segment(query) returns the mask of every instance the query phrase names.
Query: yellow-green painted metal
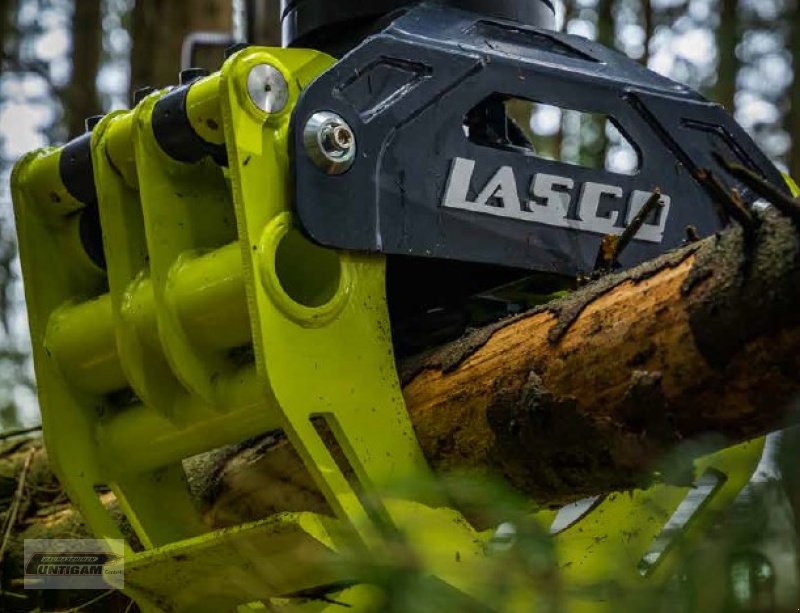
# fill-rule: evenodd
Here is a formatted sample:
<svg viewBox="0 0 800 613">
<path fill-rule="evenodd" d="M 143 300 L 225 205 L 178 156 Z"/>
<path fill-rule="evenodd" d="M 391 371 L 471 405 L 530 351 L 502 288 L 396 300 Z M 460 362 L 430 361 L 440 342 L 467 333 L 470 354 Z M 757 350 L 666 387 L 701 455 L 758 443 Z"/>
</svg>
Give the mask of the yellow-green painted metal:
<svg viewBox="0 0 800 613">
<path fill-rule="evenodd" d="M 648 588 L 666 584 L 675 575 L 677 563 L 686 558 L 685 554 L 708 534 L 713 523 L 732 502 L 750 480 L 764 447 L 763 438 L 718 453 L 697 462 L 695 470 L 698 476 L 705 474 L 715 475 L 718 481 L 701 507 L 681 529 L 677 537 L 649 568 L 642 566 L 651 547 L 681 503 L 694 488 L 661 485 L 642 490 L 611 495 L 582 520 L 556 536 L 560 556 L 570 564 L 562 566 L 562 580 L 573 589 L 569 610 L 577 613 L 615 610 L 612 603 L 603 602 L 592 595 L 592 587 L 613 582 L 624 593 L 642 593 Z"/>
<path fill-rule="evenodd" d="M 199 80 L 192 85 L 187 94 L 186 105 L 187 118 L 195 133 L 207 143 L 217 145 L 225 145 L 225 138 L 220 101 L 218 94 L 219 82 L 219 75 L 213 75 Z"/>
<path fill-rule="evenodd" d="M 426 569 L 467 597 L 484 598 L 490 558 L 485 538 L 439 499 L 399 500 L 380 495 L 392 483 L 424 482 L 431 478 L 408 417 L 395 370 L 385 293 L 385 262 L 381 256 L 325 250 L 307 241 L 295 226 L 291 201 L 288 142 L 291 114 L 300 91 L 335 60 L 313 50 L 248 48 L 229 58 L 220 71 L 193 84 L 186 101 L 189 121 L 201 139 L 227 147 L 227 168 L 207 159 L 193 165 L 174 161 L 161 150 L 153 132 L 151 113 L 164 92 L 153 93 L 132 110 L 108 114 L 92 132 L 92 159 L 107 267 L 100 271 L 84 253 L 77 229 L 84 205 L 68 195 L 58 173 L 60 150 L 49 149 L 27 155 L 14 169 L 12 185 L 46 443 L 53 466 L 93 531 L 100 537 L 122 538 L 122 533 L 98 499 L 96 487 L 110 485 L 145 552 L 126 552 L 126 590 L 147 610 L 254 610 L 263 602 L 340 580 L 359 581 L 323 563 L 332 552 L 381 549 L 387 529 L 403 532 Z M 232 530 L 211 531 L 202 523 L 185 483 L 182 459 L 276 429 L 284 429 L 335 515 L 284 514 Z M 566 580 L 578 587 L 609 579 L 630 586 L 667 581 L 674 556 L 667 554 L 644 576 L 636 565 L 690 488 L 660 486 L 604 501 L 579 523 L 555 537 Z M 701 534 L 712 511 L 727 505 L 746 483 L 760 456 L 760 443 L 751 443 L 710 457 L 698 468 L 712 467 L 727 477 L 683 536 Z M 282 72 L 290 94 L 285 109 L 265 114 L 248 97 L 247 78 L 252 68 L 267 63 Z M 519 595 L 507 603 L 483 603 L 506 610 L 527 610 L 533 587 L 520 582 Z M 370 588 L 356 585 L 336 597 L 362 608 L 374 598 Z M 319 433 L 322 426 L 332 433 L 350 468 L 344 471 Z M 608 602 L 576 599 L 573 610 L 609 611 Z M 543 510 L 536 518 L 547 528 L 555 513 Z M 334 605 L 313 603 L 305 607 L 320 610 Z"/>
</svg>

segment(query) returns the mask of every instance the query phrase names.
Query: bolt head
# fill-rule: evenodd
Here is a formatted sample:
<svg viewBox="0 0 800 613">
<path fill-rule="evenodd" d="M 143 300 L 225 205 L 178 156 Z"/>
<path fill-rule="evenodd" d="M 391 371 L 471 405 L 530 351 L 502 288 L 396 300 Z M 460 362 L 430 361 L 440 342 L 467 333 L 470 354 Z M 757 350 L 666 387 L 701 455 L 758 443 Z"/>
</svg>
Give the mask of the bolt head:
<svg viewBox="0 0 800 613">
<path fill-rule="evenodd" d="M 259 64 L 252 67 L 248 73 L 247 86 L 249 96 L 254 105 L 263 112 L 271 114 L 278 113 L 284 109 L 288 103 L 289 97 L 288 83 L 281 72 L 273 66 L 268 64 Z"/>
<path fill-rule="evenodd" d="M 348 125 L 337 125 L 333 130 L 333 140 L 337 148 L 341 151 L 346 151 L 351 148 L 354 136 Z"/>
<path fill-rule="evenodd" d="M 306 152 L 310 158 L 317 166 L 328 174 L 335 175 L 343 174 L 351 167 L 355 160 L 357 151 L 356 137 L 350 125 L 340 116 L 332 112 L 324 111 L 315 113 L 307 122 L 304 131 L 304 143 Z"/>
</svg>

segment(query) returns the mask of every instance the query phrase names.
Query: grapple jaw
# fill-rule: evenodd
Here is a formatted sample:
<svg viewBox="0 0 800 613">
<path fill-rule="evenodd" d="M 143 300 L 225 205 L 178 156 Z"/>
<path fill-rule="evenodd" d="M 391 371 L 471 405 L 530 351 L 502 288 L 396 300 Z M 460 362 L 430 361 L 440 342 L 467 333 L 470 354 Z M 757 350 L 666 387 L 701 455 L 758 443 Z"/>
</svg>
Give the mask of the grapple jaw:
<svg viewBox="0 0 800 613">
<path fill-rule="evenodd" d="M 331 249 L 310 241 L 303 229 L 318 234 L 307 213 L 317 205 L 374 208 L 375 202 L 336 188 L 319 195 L 330 176 L 308 165 L 297 139 L 309 112 L 344 104 L 345 95 L 322 101 L 319 93 L 335 79 L 348 78 L 330 57 L 313 50 L 250 48 L 237 52 L 218 72 L 177 88 L 152 93 L 132 110 L 109 114 L 81 142 L 29 154 L 15 166 L 12 186 L 45 436 L 50 459 L 71 497 L 97 537 L 125 538 L 96 494 L 99 487 L 110 487 L 144 551 L 126 551 L 125 588 L 144 610 L 234 610 L 238 606 L 353 583 L 336 600 L 366 607 L 372 593 L 342 567 L 330 563 L 330 554 L 362 549 L 381 552 L 387 526 L 409 535 L 426 570 L 467 598 L 485 599 L 484 583 L 491 578 L 491 533 L 480 533 L 437 496 L 388 497 L 384 492 L 393 483 L 426 482 L 431 478 L 408 417 L 396 373 L 386 296 L 385 257 L 370 245 L 342 243 Z M 290 512 L 234 529 L 215 531 L 203 524 L 186 484 L 183 459 L 277 429 L 284 430 L 330 506 L 332 517 Z M 563 580 L 578 587 L 605 580 L 629 587 L 668 580 L 674 562 L 666 549 L 651 551 L 663 525 L 693 488 L 661 486 L 604 501 L 582 520 L 554 537 L 562 563 Z M 727 506 L 747 482 L 761 452 L 759 441 L 705 459 L 697 465 L 704 497 L 688 534 L 700 535 L 715 511 Z M 577 590 L 574 602 L 588 610 L 605 610 L 611 605 Z M 359 158 L 342 178 L 348 183 L 375 160 Z M 406 51 L 402 23 L 385 36 Z M 370 169 L 364 179 L 373 189 L 384 180 Z M 555 513 L 543 510 L 536 516 L 546 530 Z M 362 230 L 360 210 L 341 214 Z M 519 583 L 522 600 L 536 586 Z"/>
</svg>

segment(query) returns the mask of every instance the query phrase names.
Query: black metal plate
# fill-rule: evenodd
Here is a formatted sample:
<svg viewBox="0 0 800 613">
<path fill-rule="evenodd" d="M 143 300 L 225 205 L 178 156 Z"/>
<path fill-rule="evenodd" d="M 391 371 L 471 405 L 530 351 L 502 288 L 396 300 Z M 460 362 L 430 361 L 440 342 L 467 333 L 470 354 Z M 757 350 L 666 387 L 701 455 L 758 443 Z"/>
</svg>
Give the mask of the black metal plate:
<svg viewBox="0 0 800 613">
<path fill-rule="evenodd" d="M 633 217 L 630 195 L 638 190 L 638 202 L 658 186 L 672 202 L 661 214 L 665 223 L 661 240 L 658 226 L 648 223 L 622 256 L 622 265 L 634 265 L 681 244 L 688 224 L 706 236 L 725 225 L 710 195 L 691 175 L 698 168 L 709 168 L 730 186 L 738 186 L 747 202 L 757 197 L 730 179 L 713 159 L 713 150 L 754 169 L 781 186 L 781 175 L 725 111 L 687 88 L 647 70 L 622 55 L 582 38 L 522 26 L 448 8 L 423 6 L 404 15 L 382 33 L 366 41 L 305 90 L 294 113 L 293 129 L 296 208 L 303 228 L 318 243 L 335 248 L 487 263 L 566 274 L 592 270 L 603 231 L 616 225 L 616 231 Z M 474 143 L 463 133 L 465 113 L 494 93 L 612 117 L 641 152 L 641 169 L 632 176 L 549 161 L 516 149 L 503 150 Z M 360 155 L 351 169 L 341 176 L 328 176 L 313 164 L 303 150 L 302 129 L 309 117 L 321 109 L 342 115 L 355 131 Z M 503 166 L 511 169 L 521 205 L 534 214 L 508 216 L 509 207 L 468 206 Z M 571 181 L 569 221 L 559 220 L 541 204 L 527 203 L 534 178 L 541 175 L 540 194 L 549 174 Z M 597 194 L 597 184 L 621 189 L 622 197 L 584 198 L 586 192 Z M 467 198 L 452 199 L 467 178 L 471 180 Z M 450 188 L 451 202 L 465 202 L 467 206 L 443 206 Z M 459 158 L 475 164 L 458 163 L 459 176 L 451 177 Z M 587 212 L 586 203 L 599 205 Z"/>
</svg>

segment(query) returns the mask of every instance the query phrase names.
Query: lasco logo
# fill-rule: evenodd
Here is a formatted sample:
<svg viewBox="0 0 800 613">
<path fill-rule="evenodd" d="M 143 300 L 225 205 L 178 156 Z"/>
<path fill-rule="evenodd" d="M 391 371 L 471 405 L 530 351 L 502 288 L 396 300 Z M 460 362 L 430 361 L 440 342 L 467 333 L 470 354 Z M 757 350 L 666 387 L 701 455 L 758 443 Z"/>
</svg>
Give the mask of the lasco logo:
<svg viewBox="0 0 800 613">
<path fill-rule="evenodd" d="M 552 174 L 540 173 L 534 175 L 530 180 L 527 198 L 521 198 L 516 174 L 512 166 L 502 166 L 479 192 L 475 201 L 468 198 L 476 163 L 473 159 L 455 158 L 452 164 L 442 206 L 554 226 L 601 234 L 621 234 L 652 196 L 652 192 L 636 190 L 627 195 L 622 187 L 594 182 L 586 182 L 578 186 L 572 178 Z M 672 200 L 663 194 L 655 223 L 645 223 L 634 238 L 638 240 L 654 243 L 662 243 Z M 601 215 L 600 208 L 603 199 L 618 200 L 625 204 L 623 213 L 613 210 Z M 577 205 L 571 210 L 574 194 L 577 194 Z M 620 218 L 621 213 L 626 216 L 623 225 Z"/>
</svg>

